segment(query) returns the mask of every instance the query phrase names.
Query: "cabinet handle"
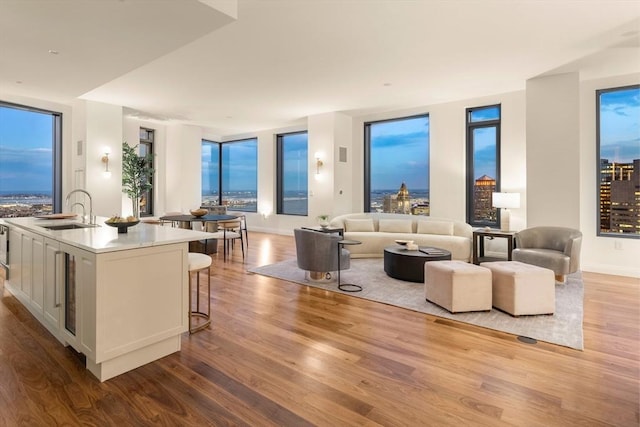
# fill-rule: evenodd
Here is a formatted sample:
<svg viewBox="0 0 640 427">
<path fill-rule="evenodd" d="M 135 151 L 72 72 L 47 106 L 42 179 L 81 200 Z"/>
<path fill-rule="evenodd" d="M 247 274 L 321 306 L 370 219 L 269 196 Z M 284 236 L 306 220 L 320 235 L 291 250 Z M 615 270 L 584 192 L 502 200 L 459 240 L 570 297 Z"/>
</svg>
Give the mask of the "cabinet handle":
<svg viewBox="0 0 640 427">
<path fill-rule="evenodd" d="M 58 255 L 61 255 L 65 253 L 62 251 L 56 251 L 54 255 L 54 303 L 56 308 L 61 306 L 61 301 L 60 303 L 58 289 L 59 284 L 58 263 L 59 265 L 58 259 Z"/>
</svg>

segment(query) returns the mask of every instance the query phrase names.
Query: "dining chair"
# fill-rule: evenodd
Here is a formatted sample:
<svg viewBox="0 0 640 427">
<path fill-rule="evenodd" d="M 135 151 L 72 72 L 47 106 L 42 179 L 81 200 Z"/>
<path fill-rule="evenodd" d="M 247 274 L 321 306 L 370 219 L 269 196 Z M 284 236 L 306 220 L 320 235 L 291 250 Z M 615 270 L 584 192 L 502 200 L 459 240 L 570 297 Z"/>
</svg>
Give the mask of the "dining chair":
<svg viewBox="0 0 640 427">
<path fill-rule="evenodd" d="M 236 214 L 236 218 L 240 220 L 240 233 L 244 233 L 244 242 L 248 252 L 248 233 L 246 221 L 246 215 L 242 214 L 238 214 L 237 216 Z"/>
<path fill-rule="evenodd" d="M 205 222 L 205 231 L 207 231 L 209 235 L 205 243 L 205 252 L 207 252 L 207 246 L 210 239 L 219 239 L 223 241 L 223 258 L 225 262 L 234 241 L 239 239 L 242 251 L 243 262 L 245 257 L 243 235 L 240 229 L 240 220 L 229 220 L 213 222 Z M 217 225 L 217 231 L 213 231 L 216 225 Z"/>
</svg>

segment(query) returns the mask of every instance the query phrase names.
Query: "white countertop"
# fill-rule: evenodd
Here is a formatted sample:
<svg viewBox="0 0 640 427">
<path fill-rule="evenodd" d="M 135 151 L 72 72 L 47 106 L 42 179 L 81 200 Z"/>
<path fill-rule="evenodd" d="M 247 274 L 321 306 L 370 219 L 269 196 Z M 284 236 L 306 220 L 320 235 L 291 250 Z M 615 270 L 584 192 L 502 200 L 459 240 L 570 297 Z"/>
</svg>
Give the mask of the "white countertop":
<svg viewBox="0 0 640 427">
<path fill-rule="evenodd" d="M 140 223 L 128 228 L 128 232 L 119 234 L 118 229 L 104 224 L 106 217 L 98 217 L 96 221 L 98 226 L 85 228 L 62 230 L 50 230 L 43 227 L 45 226 L 75 223 L 81 224 L 81 220 L 72 220 L 66 219 L 60 220 L 42 219 L 31 217 L 24 217 L 20 218 L 4 218 L 5 225 L 16 226 L 40 235 L 95 253 L 103 253 L 178 243 L 207 239 L 212 234 L 204 232 L 151 224 Z"/>
</svg>

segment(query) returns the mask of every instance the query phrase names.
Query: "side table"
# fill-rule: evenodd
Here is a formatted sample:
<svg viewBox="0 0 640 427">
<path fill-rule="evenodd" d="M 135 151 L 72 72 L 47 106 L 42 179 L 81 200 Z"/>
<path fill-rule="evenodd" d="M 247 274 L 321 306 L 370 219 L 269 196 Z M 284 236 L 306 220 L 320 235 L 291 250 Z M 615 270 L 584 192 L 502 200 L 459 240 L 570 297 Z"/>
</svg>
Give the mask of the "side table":
<svg viewBox="0 0 640 427">
<path fill-rule="evenodd" d="M 355 240 L 348 240 L 344 239 L 338 241 L 338 269 L 337 273 L 338 279 L 338 289 L 347 292 L 357 292 L 362 291 L 362 286 L 356 284 L 346 283 L 342 284 L 341 281 L 341 264 L 340 266 L 341 252 L 343 246 L 348 245 L 357 245 L 363 243 Z"/>
<path fill-rule="evenodd" d="M 324 233 L 336 233 L 340 235 L 340 237 L 344 237 L 344 229 L 342 228 L 336 228 L 326 227 L 316 226 L 314 227 L 301 227 L 302 229 L 314 231 Z"/>
<path fill-rule="evenodd" d="M 491 239 L 496 238 L 503 238 L 507 239 L 507 261 L 512 261 L 512 252 L 516 245 L 515 242 L 515 237 L 516 231 L 504 231 L 493 229 L 486 229 L 482 228 L 473 230 L 473 263 L 478 264 L 481 262 L 504 260 L 504 258 L 501 259 L 485 257 L 484 241 L 487 237 Z"/>
</svg>

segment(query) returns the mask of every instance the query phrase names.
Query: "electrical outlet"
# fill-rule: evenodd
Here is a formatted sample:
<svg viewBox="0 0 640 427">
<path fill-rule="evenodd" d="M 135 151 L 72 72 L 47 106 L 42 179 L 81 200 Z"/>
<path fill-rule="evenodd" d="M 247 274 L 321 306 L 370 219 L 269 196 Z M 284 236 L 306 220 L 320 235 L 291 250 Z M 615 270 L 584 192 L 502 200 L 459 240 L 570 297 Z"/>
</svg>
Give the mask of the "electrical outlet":
<svg viewBox="0 0 640 427">
<path fill-rule="evenodd" d="M 617 250 L 622 250 L 622 242 L 620 240 L 616 240 L 615 242 L 614 240 L 614 249 Z"/>
</svg>

